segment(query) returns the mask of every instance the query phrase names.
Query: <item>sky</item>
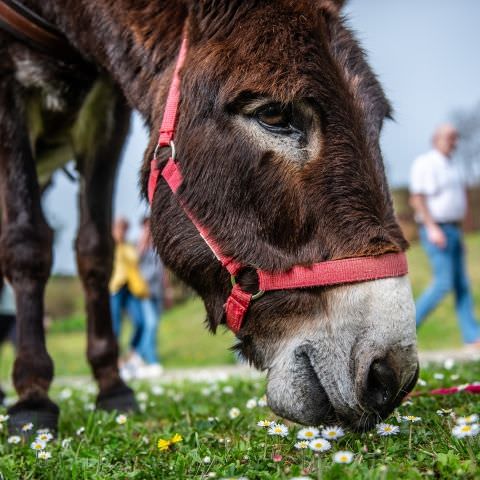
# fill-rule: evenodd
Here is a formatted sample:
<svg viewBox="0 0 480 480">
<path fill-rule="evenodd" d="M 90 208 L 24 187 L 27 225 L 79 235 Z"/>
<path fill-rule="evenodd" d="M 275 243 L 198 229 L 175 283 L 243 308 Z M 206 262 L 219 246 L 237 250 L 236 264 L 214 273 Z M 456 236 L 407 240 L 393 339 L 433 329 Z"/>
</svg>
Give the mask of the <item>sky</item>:
<svg viewBox="0 0 480 480">
<path fill-rule="evenodd" d="M 355 31 L 394 108 L 395 122 L 386 122 L 382 135 L 382 147 L 390 184 L 395 187 L 407 185 L 410 165 L 416 156 L 428 149 L 431 135 L 435 126 L 449 119 L 452 111 L 471 108 L 480 101 L 480 57 L 478 50 L 480 43 L 480 0 L 350 0 L 345 9 L 350 27 Z M 45 195 L 44 204 L 48 220 L 57 230 L 54 261 L 54 272 L 68 274 L 76 272 L 73 244 L 77 222 L 76 201 L 77 187 L 60 172 L 55 175 L 55 186 Z M 138 115 L 135 115 L 118 178 L 114 206 L 115 216 L 124 216 L 130 219 L 132 226 L 129 239 L 135 240 L 139 232 L 138 221 L 149 209 L 139 198 L 138 175 L 147 141 L 147 134 Z"/>
</svg>

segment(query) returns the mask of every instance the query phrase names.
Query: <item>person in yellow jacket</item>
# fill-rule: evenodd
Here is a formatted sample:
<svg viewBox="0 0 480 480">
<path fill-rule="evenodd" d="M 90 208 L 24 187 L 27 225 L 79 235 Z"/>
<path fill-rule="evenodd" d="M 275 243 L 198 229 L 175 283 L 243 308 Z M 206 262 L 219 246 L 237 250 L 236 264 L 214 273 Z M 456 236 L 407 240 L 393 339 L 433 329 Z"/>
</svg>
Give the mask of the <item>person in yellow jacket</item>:
<svg viewBox="0 0 480 480">
<path fill-rule="evenodd" d="M 128 221 L 122 217 L 114 222 L 112 233 L 115 243 L 114 262 L 112 275 L 109 286 L 110 292 L 110 300 L 113 330 L 118 339 L 121 334 L 122 315 L 125 311 L 129 314 L 134 326 L 134 332 L 130 342 L 131 352 L 128 360 L 121 370 L 122 376 L 127 377 L 135 376 L 134 370 L 142 365 L 143 361 L 138 351 L 144 326 L 144 319 L 141 301 L 149 296 L 148 286 L 141 274 L 139 266 L 139 258 L 136 249 L 126 241 L 129 225 Z"/>
</svg>

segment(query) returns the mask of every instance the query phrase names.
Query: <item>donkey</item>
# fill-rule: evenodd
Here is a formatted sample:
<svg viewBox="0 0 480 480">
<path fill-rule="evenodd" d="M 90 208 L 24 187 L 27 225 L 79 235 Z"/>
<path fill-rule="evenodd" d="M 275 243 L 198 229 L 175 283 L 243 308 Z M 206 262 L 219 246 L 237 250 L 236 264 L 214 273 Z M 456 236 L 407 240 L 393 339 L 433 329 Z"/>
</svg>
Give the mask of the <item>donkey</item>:
<svg viewBox="0 0 480 480">
<path fill-rule="evenodd" d="M 154 243 L 166 265 L 199 293 L 205 303 L 208 325 L 213 332 L 228 320 L 223 306 L 231 291 L 230 276 L 197 228 L 204 224 L 225 257 L 250 267 L 236 271 L 235 282 L 250 301 L 261 280 L 254 269 L 277 273 L 323 261 L 401 254 L 408 246 L 395 219 L 379 147 L 379 137 L 384 120 L 392 115 L 390 105 L 341 14 L 342 0 L 22 0 L 23 4 L 63 33 L 74 52 L 59 59 L 55 52 L 40 51 L 6 32 L 0 32 L 0 120 L 1 266 L 15 290 L 18 312 L 18 350 L 12 378 L 20 400 L 9 409 L 11 429 L 34 418 L 38 426 L 56 428 L 59 408 L 47 397 L 54 369 L 46 349 L 42 324 L 44 289 L 51 269 L 52 235 L 40 207 L 40 188 L 54 170 L 74 157 L 80 177 L 80 223 L 76 244 L 78 270 L 85 290 L 88 325 L 88 359 L 99 388 L 97 403 L 99 408 L 124 410 L 136 407 L 133 391 L 119 378 L 117 364 L 118 347 L 112 331 L 107 287 L 112 268 L 113 244 L 110 232 L 114 181 L 121 149 L 128 130 L 131 107 L 140 111 L 151 133 L 141 173 L 141 188 L 145 196 L 153 174 L 151 159 L 164 166 L 170 149 L 157 147 L 157 136 L 182 40 L 189 40 L 183 66 L 179 69 L 180 96 L 174 146 L 183 177 L 176 196 L 161 178 L 153 184 L 151 209 Z M 388 278 L 346 284 L 270 291 L 250 304 L 241 325 L 236 327 L 237 349 L 251 364 L 268 372 L 268 403 L 277 414 L 307 425 L 335 421 L 351 429 L 367 429 L 390 413 L 414 386 L 418 375 L 413 299 L 407 276 L 392 275 Z"/>
</svg>

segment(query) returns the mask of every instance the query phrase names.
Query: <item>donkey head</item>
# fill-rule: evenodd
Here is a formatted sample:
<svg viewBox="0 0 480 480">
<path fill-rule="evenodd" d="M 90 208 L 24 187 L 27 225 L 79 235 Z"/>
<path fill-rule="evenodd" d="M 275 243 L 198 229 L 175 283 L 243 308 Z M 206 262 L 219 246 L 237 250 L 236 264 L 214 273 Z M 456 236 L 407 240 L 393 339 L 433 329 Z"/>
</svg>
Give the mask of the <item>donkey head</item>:
<svg viewBox="0 0 480 480">
<path fill-rule="evenodd" d="M 177 196 L 207 229 L 225 254 L 249 266 L 269 271 L 285 271 L 297 264 L 306 265 L 325 260 L 374 255 L 403 251 L 408 246 L 396 222 L 384 172 L 378 140 L 384 119 L 390 115 L 390 106 L 364 55 L 339 15 L 340 3 L 332 0 L 220 1 L 192 2 L 187 22 L 189 50 L 181 75 L 181 100 L 175 141 L 178 160 L 184 179 Z M 393 410 L 415 383 L 418 371 L 415 341 L 414 307 L 408 278 L 404 277 L 334 287 L 270 292 L 251 304 L 245 323 L 238 334 L 238 350 L 258 368 L 268 370 L 268 401 L 275 413 L 307 425 L 335 421 L 355 429 L 368 428 Z M 212 331 L 226 321 L 223 306 L 231 288 L 229 275 L 216 259 L 165 183 L 159 182 L 152 205 L 152 224 L 155 243 L 164 261 L 203 297 Z M 244 290 L 254 293 L 259 285 L 253 269 L 245 268 L 237 278 Z M 171 69 L 162 80 L 165 92 L 171 77 Z M 157 140 L 154 128 L 147 161 Z M 158 105 L 158 124 L 164 107 L 164 97 Z M 144 186 L 149 169 L 144 167 Z"/>
</svg>

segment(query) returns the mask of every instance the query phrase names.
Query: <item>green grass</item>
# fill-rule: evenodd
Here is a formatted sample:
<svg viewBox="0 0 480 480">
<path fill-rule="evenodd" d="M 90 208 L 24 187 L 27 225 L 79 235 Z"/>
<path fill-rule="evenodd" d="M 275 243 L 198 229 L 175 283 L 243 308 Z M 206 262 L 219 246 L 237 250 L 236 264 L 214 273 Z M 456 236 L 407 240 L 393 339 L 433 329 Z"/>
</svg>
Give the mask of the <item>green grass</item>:
<svg viewBox="0 0 480 480">
<path fill-rule="evenodd" d="M 289 432 L 286 438 L 269 436 L 266 429 L 255 426 L 260 419 L 268 419 L 283 423 L 265 407 L 246 408 L 247 400 L 263 396 L 265 386 L 262 380 L 251 381 L 233 379 L 227 382 L 201 384 L 137 385 L 136 389 L 143 413 L 128 416 L 126 424 L 118 425 L 115 414 L 89 411 L 95 394 L 86 386 L 76 389 L 53 389 L 53 397 L 61 406 L 59 438 L 49 443 L 45 449 L 53 455 L 48 461 L 37 458 L 30 446 L 31 439 L 17 445 L 8 444 L 5 428 L 0 433 L 0 476 L 4 479 L 90 479 L 196 479 L 211 478 L 288 479 L 301 475 L 314 479 L 419 479 L 423 478 L 466 479 L 479 479 L 480 437 L 458 440 L 450 434 L 455 418 L 436 415 L 436 410 L 452 408 L 457 417 L 479 412 L 478 397 L 466 393 L 442 397 L 427 396 L 414 398 L 412 404 L 399 407 L 397 416 L 393 415 L 387 422 L 400 426 L 400 434 L 390 437 L 380 437 L 375 431 L 363 434 L 349 433 L 333 443 L 330 451 L 316 455 L 310 450 L 297 451 L 294 447 L 299 425 L 288 424 Z M 480 378 L 480 364 L 455 366 L 453 370 L 429 369 L 423 371 L 422 376 L 429 384 L 423 390 L 451 384 L 453 374 L 456 384 Z M 352 465 L 333 464 L 333 454 L 340 450 L 349 450 L 355 455 Z M 176 432 L 184 438 L 168 451 L 158 451 L 158 439 L 170 439 Z M 397 419 L 399 415 L 413 415 L 421 417 L 420 423 L 409 424 Z M 234 407 L 241 411 L 237 418 L 231 419 L 228 413 Z M 72 438 L 69 447 L 61 447 L 64 438 Z M 442 380 L 435 380 L 433 374 L 440 372 L 446 377 Z M 83 427 L 85 433 L 75 433 Z"/>
</svg>

